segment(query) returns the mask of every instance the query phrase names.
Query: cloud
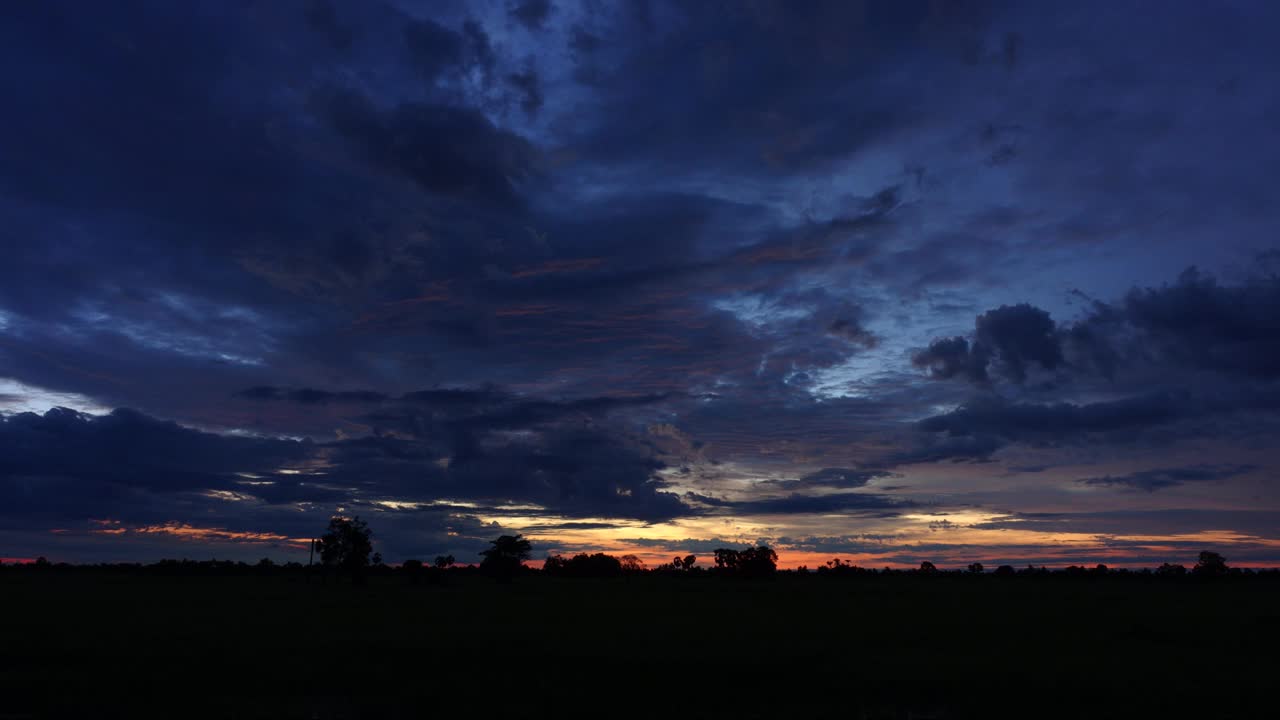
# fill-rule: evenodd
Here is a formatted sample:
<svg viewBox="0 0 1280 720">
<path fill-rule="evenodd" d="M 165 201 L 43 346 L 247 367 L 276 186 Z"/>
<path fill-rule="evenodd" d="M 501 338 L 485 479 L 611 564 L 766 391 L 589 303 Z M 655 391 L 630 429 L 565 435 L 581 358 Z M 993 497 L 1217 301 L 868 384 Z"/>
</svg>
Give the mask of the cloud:
<svg viewBox="0 0 1280 720">
<path fill-rule="evenodd" d="M 404 40 L 418 69 L 430 80 L 434 80 L 439 74 L 463 62 L 464 36 L 429 19 L 423 19 L 407 23 L 404 27 Z"/>
<path fill-rule="evenodd" d="M 1153 288 L 1133 288 L 1118 306 L 1099 305 L 1082 324 L 1119 346 L 1127 361 L 1135 365 L 1169 365 L 1266 380 L 1280 379 L 1280 286 L 1280 277 L 1256 277 L 1236 285 L 1222 285 L 1213 277 L 1191 268 L 1182 273 L 1175 283 Z"/>
<path fill-rule="evenodd" d="M 915 501 L 880 494 L 852 492 L 816 495 L 795 492 L 783 495 L 746 500 L 728 500 L 695 493 L 686 493 L 685 497 L 694 502 L 714 509 L 719 514 L 771 515 L 802 514 L 844 514 L 871 517 L 895 517 L 900 511 L 918 506 Z"/>
<path fill-rule="evenodd" d="M 53 0 L 14 8 L 0 25 L 0 90 L 16 110 L 1 115 L 0 211 L 9 238 L 0 267 L 0 365 L 39 409 L 69 397 L 81 408 L 138 408 L 61 425 L 43 416 L 8 422 L 98 460 L 92 465 L 16 439 L 4 481 L 7 526 L 45 533 L 48 519 L 110 510 L 131 527 L 196 527 L 303 537 L 338 506 L 375 513 L 404 552 L 470 545 L 508 514 L 542 525 L 766 512 L 794 537 L 840 535 L 822 527 L 824 510 L 871 520 L 895 500 L 877 479 L 905 464 L 988 463 L 987 467 L 902 468 L 904 496 L 948 476 L 944 502 L 1005 474 L 1004 460 L 1049 470 L 1078 453 L 1105 467 L 1166 467 L 1132 457 L 1193 442 L 1205 467 L 1255 462 L 1275 431 L 1280 398 L 1274 205 L 1267 192 L 1277 149 L 1262 143 L 1280 99 L 1257 69 L 1277 65 L 1266 8 L 1243 14 L 1172 5 L 1163 24 L 1119 8 L 1105 22 L 1064 6 L 1030 14 L 1002 5 L 810 3 L 441 4 L 422 16 L 387 2 L 86 5 Z M 1014 511 L 1043 503 L 1036 489 L 1004 488 L 981 497 Z M 1245 504 L 1243 483 L 1223 482 L 1206 504 Z M 1119 489 L 1186 476 L 1100 474 Z M 1119 509 L 1146 495 L 1103 491 L 1092 499 Z M 137 455 L 110 461 L 108 426 Z M 742 505 L 700 502 L 685 491 Z"/>
<path fill-rule="evenodd" d="M 544 102 L 539 75 L 536 68 L 530 67 L 524 71 L 512 73 L 507 76 L 507 82 L 521 95 L 520 104 L 526 114 L 533 115 L 540 110 Z"/>
<path fill-rule="evenodd" d="M 1009 439 L 1059 439 L 1087 433 L 1112 433 L 1144 428 L 1173 421 L 1185 416 L 1188 410 L 1188 396 L 1171 393 L 1161 393 L 1086 404 L 1063 403 L 1041 404 L 1009 402 L 995 397 L 978 398 L 952 411 L 921 420 L 917 425 L 920 430 L 954 436 L 968 436 L 988 434 Z"/>
<path fill-rule="evenodd" d="M 934 339 L 926 349 L 913 354 L 912 363 L 938 379 L 959 378 L 986 385 L 991 371 L 1012 382 L 1023 383 L 1033 365 L 1049 371 L 1064 370 L 1081 377 L 1097 375 L 1113 380 L 1118 372 L 1181 371 L 1209 371 L 1229 378 L 1240 377 L 1271 381 L 1280 377 L 1277 313 L 1280 309 L 1280 279 L 1257 275 L 1234 285 L 1222 285 L 1214 278 L 1189 267 L 1173 283 L 1155 287 L 1133 287 L 1119 303 L 1091 300 L 1088 314 L 1073 323 L 1059 325 L 1044 311 L 1026 303 L 994 309 L 976 317 L 972 341 L 960 336 Z"/>
<path fill-rule="evenodd" d="M 41 415 L 26 413 L 0 418 L 0 482 L 8 513 L 83 521 L 90 517 L 116 517 L 146 523 L 178 521 L 205 507 L 211 512 L 232 504 L 269 516 L 271 507 L 313 506 L 319 514 L 347 505 L 438 503 L 443 497 L 467 514 L 497 511 L 507 505 L 526 505 L 547 516 L 632 518 L 660 521 L 692 512 L 655 475 L 664 465 L 644 445 L 609 432 L 540 416 L 539 426 L 486 425 L 473 418 L 447 438 L 371 436 L 320 443 L 208 433 L 121 409 L 101 417 L 58 408 Z"/>
<path fill-rule="evenodd" d="M 269 386 L 256 386 L 236 393 L 240 397 L 252 400 L 282 400 L 307 405 L 319 405 L 332 403 L 351 404 L 376 404 L 388 400 L 387 396 L 381 393 L 370 391 L 341 391 L 335 392 L 306 388 L 293 389 L 291 390 Z"/>
<path fill-rule="evenodd" d="M 412 180 L 425 190 L 436 195 L 472 199 L 506 209 L 519 204 L 518 185 L 535 174 L 537 151 L 526 139 L 496 127 L 481 113 L 473 109 L 436 104 L 406 102 L 384 112 L 375 107 L 368 99 L 349 89 L 318 94 L 313 101 L 319 113 L 374 166 Z"/>
<path fill-rule="evenodd" d="M 1153 492 L 1190 482 L 1209 482 L 1232 478 L 1259 469 L 1253 465 L 1217 465 L 1202 464 L 1188 467 L 1144 470 L 1117 476 L 1111 475 L 1078 479 L 1076 482 L 1089 486 L 1118 487 L 1125 489 Z"/>
<path fill-rule="evenodd" d="M 1272 510 L 1245 510 L 1198 508 L 1171 508 L 1167 509 L 1121 509 L 1085 512 L 1067 512 L 1053 513 L 1039 512 L 1017 513 L 973 525 L 974 529 L 1017 529 L 1035 532 L 1058 533 L 1066 532 L 1105 535 L 1187 535 L 1231 528 L 1240 533 L 1274 539 L 1280 527 L 1280 512 Z M 1207 541 L 1187 538 L 1202 545 Z"/>
<path fill-rule="evenodd" d="M 879 345 L 880 338 L 860 324 L 859 319 L 851 319 L 841 318 L 832 322 L 828 327 L 827 332 L 832 335 L 839 337 L 853 344 L 862 346 L 869 349 L 873 349 Z"/>
<path fill-rule="evenodd" d="M 874 480 L 895 477 L 894 473 L 885 470 L 840 468 L 832 467 L 818 470 L 807 474 L 797 479 L 788 479 L 765 481 L 765 485 L 793 490 L 820 488 L 831 488 L 850 489 L 863 487 Z"/>
<path fill-rule="evenodd" d="M 523 0 L 509 7 L 509 14 L 527 28 L 532 31 L 540 30 L 553 10 L 551 0 Z"/>
<path fill-rule="evenodd" d="M 977 357 L 971 352 L 969 342 L 963 337 L 956 337 L 936 339 L 932 341 L 927 349 L 916 353 L 912 357 L 912 363 L 917 367 L 928 370 L 930 377 L 944 380 L 958 377 L 980 384 L 988 379 L 985 358 Z"/>
<path fill-rule="evenodd" d="M 972 345 L 963 336 L 933 340 L 927 349 L 914 355 L 912 361 L 915 366 L 928 369 L 931 377 L 942 379 L 959 377 L 983 385 L 989 380 L 989 369 L 993 366 L 997 373 L 1014 383 L 1023 383 L 1027 377 L 1028 366 L 1033 363 L 1046 370 L 1054 370 L 1064 362 L 1060 340 L 1056 333 L 1056 326 L 1047 312 L 1025 303 L 1012 306 L 1004 305 L 976 317 Z"/>
</svg>

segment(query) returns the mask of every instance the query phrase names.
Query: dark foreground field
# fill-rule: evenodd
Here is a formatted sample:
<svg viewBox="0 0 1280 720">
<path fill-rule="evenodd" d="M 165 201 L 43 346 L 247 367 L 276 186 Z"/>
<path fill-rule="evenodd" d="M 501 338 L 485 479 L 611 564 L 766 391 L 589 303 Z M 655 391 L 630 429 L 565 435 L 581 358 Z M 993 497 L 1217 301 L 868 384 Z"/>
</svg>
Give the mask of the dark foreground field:
<svg viewBox="0 0 1280 720">
<path fill-rule="evenodd" d="M 780 577 L 771 581 L 644 577 L 603 582 L 527 577 L 505 586 L 476 576 L 453 579 L 443 585 L 408 586 L 396 578 L 375 578 L 366 586 L 305 584 L 300 577 L 142 577 L 124 573 L 54 572 L 0 576 L 5 624 L 0 656 L 0 718 L 60 716 L 377 717 L 600 717 L 665 715 L 671 717 L 1276 717 L 1280 588 L 1273 579 L 1221 580 L 876 577 L 844 580 Z"/>
</svg>

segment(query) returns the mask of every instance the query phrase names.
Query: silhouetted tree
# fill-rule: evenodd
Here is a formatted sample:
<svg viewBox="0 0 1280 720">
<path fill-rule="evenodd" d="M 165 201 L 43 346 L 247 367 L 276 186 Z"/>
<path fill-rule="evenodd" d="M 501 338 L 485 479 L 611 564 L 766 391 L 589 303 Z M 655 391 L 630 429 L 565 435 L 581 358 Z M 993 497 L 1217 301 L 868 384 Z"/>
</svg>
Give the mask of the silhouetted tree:
<svg viewBox="0 0 1280 720">
<path fill-rule="evenodd" d="M 673 558 L 671 566 L 676 570 L 692 571 L 697 561 L 697 557 L 691 554 L 682 558 L 678 556 Z"/>
<path fill-rule="evenodd" d="M 647 568 L 646 564 L 634 555 L 629 554 L 623 556 L 619 559 L 622 571 L 626 573 L 636 573 L 645 571 Z"/>
<path fill-rule="evenodd" d="M 756 547 L 745 549 L 740 555 L 740 568 L 745 575 L 752 577 L 759 577 L 770 576 L 776 571 L 777 553 L 765 544 Z"/>
<path fill-rule="evenodd" d="M 549 556 L 544 563 L 543 571 L 554 576 L 586 578 L 616 577 L 622 574 L 624 570 L 623 562 L 619 558 L 603 553 L 579 554 L 567 560 L 560 555 Z"/>
<path fill-rule="evenodd" d="M 1007 564 L 998 566 L 994 573 L 996 576 L 1013 576 L 1016 572 L 1012 566 Z"/>
<path fill-rule="evenodd" d="M 674 557 L 671 563 L 664 563 L 655 568 L 655 571 L 664 573 L 679 572 L 690 573 L 694 571 L 697 558 L 693 555 L 688 555 L 682 558 L 678 556 Z"/>
<path fill-rule="evenodd" d="M 919 571 L 924 574 L 932 574 L 937 572 L 937 568 L 932 562 L 928 561 L 923 561 L 920 566 Z"/>
<path fill-rule="evenodd" d="M 519 571 L 524 561 L 529 559 L 532 548 L 531 543 L 520 535 L 504 535 L 490 542 L 493 547 L 482 552 L 483 559 L 480 566 L 481 570 L 492 576 L 502 579 L 509 579 Z"/>
<path fill-rule="evenodd" d="M 561 555 L 549 555 L 545 558 L 542 570 L 548 574 L 555 575 L 562 574 L 567 564 L 567 560 Z"/>
<path fill-rule="evenodd" d="M 1155 570 L 1155 574 L 1161 576 L 1184 576 L 1187 571 L 1184 565 L 1164 563 Z"/>
<path fill-rule="evenodd" d="M 317 549 L 320 554 L 322 563 L 325 567 L 338 569 L 351 574 L 353 580 L 359 581 L 363 579 L 363 574 L 369 564 L 372 551 L 372 533 L 365 522 L 356 517 L 350 519 L 336 516 L 330 520 L 327 532 L 320 539 L 317 544 Z"/>
<path fill-rule="evenodd" d="M 714 551 L 714 561 L 717 569 L 725 571 L 735 571 L 738 567 L 740 559 L 740 555 L 738 551 L 725 548 L 721 548 Z"/>
<path fill-rule="evenodd" d="M 420 560 L 414 559 L 407 559 L 401 565 L 401 570 L 405 575 L 407 580 L 414 584 L 418 584 L 422 580 L 423 564 Z"/>
<path fill-rule="evenodd" d="M 767 546 L 763 545 L 756 547 L 749 547 L 741 551 L 723 548 L 714 550 L 716 568 L 721 571 L 734 574 L 744 577 L 765 577 L 770 576 L 776 571 L 777 553 Z"/>
<path fill-rule="evenodd" d="M 434 561 L 434 566 L 436 569 L 443 570 L 451 567 L 456 563 L 454 556 L 450 555 L 445 555 L 441 556 L 437 556 Z"/>
<path fill-rule="evenodd" d="M 982 574 L 984 571 L 984 566 L 980 563 L 976 562 L 968 565 L 967 569 L 969 573 L 974 574 Z"/>
<path fill-rule="evenodd" d="M 1207 577 L 1216 577 L 1226 575 L 1228 571 L 1225 558 L 1221 555 L 1215 552 L 1209 551 L 1202 551 L 1199 555 L 1198 561 L 1194 567 L 1192 572 L 1198 576 Z"/>
</svg>

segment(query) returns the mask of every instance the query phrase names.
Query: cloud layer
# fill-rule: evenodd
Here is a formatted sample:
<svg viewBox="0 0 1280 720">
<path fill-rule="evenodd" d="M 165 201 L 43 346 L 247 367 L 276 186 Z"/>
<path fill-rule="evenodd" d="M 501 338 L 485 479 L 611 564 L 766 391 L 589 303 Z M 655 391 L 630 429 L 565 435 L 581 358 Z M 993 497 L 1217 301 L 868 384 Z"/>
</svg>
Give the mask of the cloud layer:
<svg viewBox="0 0 1280 720">
<path fill-rule="evenodd" d="M 116 6 L 51 1 L 0 9 L 0 89 L 15 108 L 0 119 L 7 154 L 0 175 L 0 538 L 23 555 L 80 558 L 290 552 L 335 512 L 369 514 L 389 557 L 472 552 L 497 531 L 527 530 L 542 547 L 667 551 L 770 539 L 792 565 L 831 551 L 879 560 L 1050 556 L 1060 547 L 1155 563 L 1198 543 L 1233 546 L 1253 562 L 1280 560 L 1274 436 L 1280 409 L 1280 219 L 1268 194 L 1279 159 L 1273 8 L 1169 5 L 1159 17 L 1101 3 L 1043 8 L 990 3 L 601 3 L 546 0 L 492 3 L 304 2 L 180 5 L 143 0 Z"/>
</svg>

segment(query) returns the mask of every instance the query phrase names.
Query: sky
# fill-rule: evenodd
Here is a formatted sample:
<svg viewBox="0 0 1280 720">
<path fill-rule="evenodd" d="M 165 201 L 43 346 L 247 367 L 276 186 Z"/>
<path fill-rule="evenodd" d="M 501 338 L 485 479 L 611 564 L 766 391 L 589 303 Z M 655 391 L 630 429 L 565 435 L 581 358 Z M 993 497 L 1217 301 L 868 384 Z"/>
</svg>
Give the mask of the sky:
<svg viewBox="0 0 1280 720">
<path fill-rule="evenodd" d="M 498 534 L 524 533 L 536 554 L 607 551 L 648 561 L 767 542 L 786 568 L 840 558 L 866 566 L 997 564 L 1190 564 L 1206 548 L 1239 565 L 1280 565 L 1280 203 L 1280 52 L 1273 39 L 1280 6 L 1261 2 L 809 2 L 391 1 L 50 2 L 0 7 L 0 558 L 93 562 L 191 558 L 299 560 L 333 514 L 365 518 L 386 561 L 450 554 L 467 563 Z"/>
</svg>

